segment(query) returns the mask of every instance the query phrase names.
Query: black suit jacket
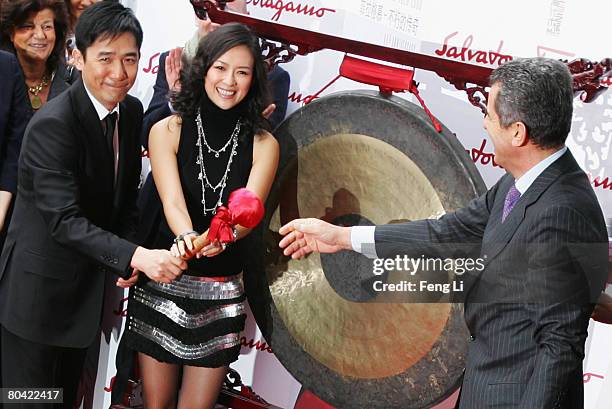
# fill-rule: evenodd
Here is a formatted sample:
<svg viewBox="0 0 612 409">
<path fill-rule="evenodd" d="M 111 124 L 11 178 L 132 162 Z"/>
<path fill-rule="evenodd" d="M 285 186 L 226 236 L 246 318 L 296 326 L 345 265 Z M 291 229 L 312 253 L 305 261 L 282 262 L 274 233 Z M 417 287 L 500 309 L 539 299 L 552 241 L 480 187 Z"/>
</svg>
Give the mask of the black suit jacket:
<svg viewBox="0 0 612 409">
<path fill-rule="evenodd" d="M 54 73 L 49 92 L 48 101 L 56 97 L 66 90 L 74 83 L 81 78 L 80 71 L 73 67 L 61 64 L 59 65 Z"/>
<path fill-rule="evenodd" d="M 377 226 L 375 232 L 376 251 L 379 257 L 388 257 L 397 253 L 438 257 L 482 257 L 485 270 L 462 278 L 467 284 L 465 299 L 465 318 L 471 334 L 460 403 L 460 409 L 498 408 L 545 409 L 557 408 L 578 409 L 583 407 L 582 363 L 589 319 L 593 305 L 606 281 L 607 235 L 602 213 L 588 179 L 568 151 L 541 174 L 523 195 L 503 224 L 501 218 L 505 196 L 514 182 L 513 176 L 507 174 L 483 196 L 473 201 L 466 207 L 436 220 L 417 221 L 401 225 Z"/>
<path fill-rule="evenodd" d="M 26 126 L 31 116 L 31 108 L 28 100 L 23 76 L 17 60 L 14 55 L 4 51 L 0 51 L 0 190 L 15 193 L 17 184 L 17 163 L 23 135 Z"/>
<path fill-rule="evenodd" d="M 31 120 L 26 130 L 19 165 L 19 184 L 13 217 L 0 262 L 0 321 L 5 328 L 23 338 L 40 343 L 68 347 L 86 347 L 93 341 L 100 322 L 103 301 L 105 276 L 109 271 L 125 278 L 130 275 L 130 264 L 136 245 L 127 240 L 133 237 L 136 220 L 136 202 L 141 164 L 139 136 L 142 119 L 142 104 L 130 95 L 120 104 L 118 128 L 120 145 L 117 183 L 114 187 L 114 168 L 112 154 L 105 140 L 100 121 L 80 79 L 65 92 L 43 106 Z"/>
</svg>

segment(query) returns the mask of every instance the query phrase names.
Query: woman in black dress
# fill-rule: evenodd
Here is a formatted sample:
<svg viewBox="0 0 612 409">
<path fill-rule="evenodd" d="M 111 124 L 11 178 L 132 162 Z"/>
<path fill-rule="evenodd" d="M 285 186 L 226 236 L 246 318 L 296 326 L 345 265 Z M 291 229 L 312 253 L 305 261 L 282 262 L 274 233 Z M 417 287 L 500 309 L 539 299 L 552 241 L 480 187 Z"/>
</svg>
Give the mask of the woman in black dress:
<svg viewBox="0 0 612 409">
<path fill-rule="evenodd" d="M 163 206 L 165 216 L 156 238 L 156 248 L 170 248 L 176 254 L 184 255 L 192 249 L 197 232 L 206 232 L 217 207 L 222 204 L 226 206 L 229 193 L 243 186 L 265 201 L 272 184 L 278 163 L 279 149 L 277 141 L 268 131 L 267 121 L 261 116 L 268 100 L 266 72 L 258 40 L 245 25 L 227 24 L 202 39 L 194 59 L 185 63 L 181 78 L 182 87 L 172 104 L 178 113 L 161 121 L 151 129 L 149 146 L 152 171 Z M 138 354 L 143 381 L 145 406 L 151 408 L 175 408 L 178 392 L 178 408 L 213 408 L 229 364 L 237 359 L 240 350 L 239 333 L 243 330 L 245 321 L 242 273 L 246 249 L 240 239 L 249 234 L 249 229 L 238 225 L 234 229 L 235 241 L 227 246 L 218 242 L 211 242 L 193 258 L 183 276 L 169 284 L 153 282 L 142 276 L 130 293 L 126 341 Z M 180 389 L 178 383 L 181 366 L 183 371 Z"/>
</svg>

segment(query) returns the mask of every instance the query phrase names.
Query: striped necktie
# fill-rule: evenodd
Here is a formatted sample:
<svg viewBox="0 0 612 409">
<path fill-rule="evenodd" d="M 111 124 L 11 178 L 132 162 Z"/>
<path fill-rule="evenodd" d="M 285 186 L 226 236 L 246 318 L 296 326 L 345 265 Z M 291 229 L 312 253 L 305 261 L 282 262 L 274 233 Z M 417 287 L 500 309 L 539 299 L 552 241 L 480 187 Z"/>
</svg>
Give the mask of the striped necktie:
<svg viewBox="0 0 612 409">
<path fill-rule="evenodd" d="M 505 198 L 503 211 L 502 218 L 502 223 L 503 223 L 513 208 L 520 198 L 521 194 L 514 183 L 509 190 Z"/>
</svg>

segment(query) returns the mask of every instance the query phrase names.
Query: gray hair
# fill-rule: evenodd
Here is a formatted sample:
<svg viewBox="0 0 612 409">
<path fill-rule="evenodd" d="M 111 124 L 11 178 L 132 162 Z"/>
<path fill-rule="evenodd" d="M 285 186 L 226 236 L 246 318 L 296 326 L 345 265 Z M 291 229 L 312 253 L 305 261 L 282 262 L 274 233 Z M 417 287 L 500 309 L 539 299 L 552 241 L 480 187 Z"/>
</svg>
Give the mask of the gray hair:
<svg viewBox="0 0 612 409">
<path fill-rule="evenodd" d="M 566 64 L 560 61 L 546 58 L 526 58 L 513 60 L 501 65 L 493 71 L 490 77 L 490 85 L 499 85 L 499 91 L 494 106 L 502 127 L 506 127 L 515 122 L 523 122 L 528 130 L 528 137 L 535 144 L 542 148 L 553 148 L 563 145 L 570 131 L 573 107 L 573 98 L 572 77 Z"/>
</svg>

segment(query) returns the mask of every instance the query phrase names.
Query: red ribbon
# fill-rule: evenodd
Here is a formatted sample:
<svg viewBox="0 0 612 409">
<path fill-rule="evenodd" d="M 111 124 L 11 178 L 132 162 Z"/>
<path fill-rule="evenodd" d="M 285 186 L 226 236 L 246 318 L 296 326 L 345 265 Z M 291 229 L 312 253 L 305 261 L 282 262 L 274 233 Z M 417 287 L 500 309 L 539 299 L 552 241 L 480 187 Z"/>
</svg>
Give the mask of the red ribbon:
<svg viewBox="0 0 612 409">
<path fill-rule="evenodd" d="M 212 220 L 209 228 L 208 239 L 212 241 L 219 240 L 220 242 L 227 243 L 234 241 L 232 226 L 239 225 L 249 228 L 253 228 L 261 221 L 264 215 L 264 207 L 260 198 L 255 194 L 245 188 L 241 188 L 234 191 L 230 194 L 227 207 L 223 206 L 218 207 L 215 215 Z"/>
</svg>

